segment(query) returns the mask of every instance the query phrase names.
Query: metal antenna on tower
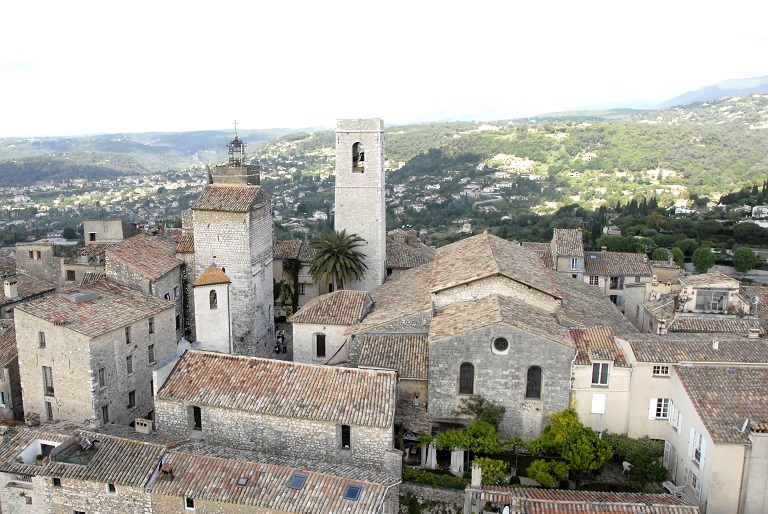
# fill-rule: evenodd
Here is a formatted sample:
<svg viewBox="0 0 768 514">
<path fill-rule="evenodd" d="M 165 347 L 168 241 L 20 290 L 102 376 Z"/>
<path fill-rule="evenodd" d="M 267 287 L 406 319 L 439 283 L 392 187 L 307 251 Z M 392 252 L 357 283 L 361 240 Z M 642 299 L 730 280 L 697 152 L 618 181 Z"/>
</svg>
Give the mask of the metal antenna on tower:
<svg viewBox="0 0 768 514">
<path fill-rule="evenodd" d="M 235 136 L 236 140 L 238 138 L 237 127 L 237 120 L 234 121 Z"/>
</svg>

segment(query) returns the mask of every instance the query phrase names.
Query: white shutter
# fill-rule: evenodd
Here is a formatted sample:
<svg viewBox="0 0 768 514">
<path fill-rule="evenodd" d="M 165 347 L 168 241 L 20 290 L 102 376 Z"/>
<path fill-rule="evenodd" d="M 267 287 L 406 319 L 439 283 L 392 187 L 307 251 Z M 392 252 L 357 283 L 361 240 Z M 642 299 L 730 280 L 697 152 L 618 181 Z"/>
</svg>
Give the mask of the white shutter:
<svg viewBox="0 0 768 514">
<path fill-rule="evenodd" d="M 650 398 L 649 409 L 649 419 L 656 419 L 656 410 L 658 399 L 656 398 Z"/>
<path fill-rule="evenodd" d="M 699 467 L 703 472 L 704 468 L 704 464 L 706 451 L 706 441 L 703 437 L 703 433 L 699 435 L 700 439 L 700 456 Z"/>
<path fill-rule="evenodd" d="M 664 444 L 663 465 L 664 469 L 669 469 L 670 445 L 671 446 L 669 442 L 665 440 Z"/>
<path fill-rule="evenodd" d="M 669 405 L 668 422 L 668 423 L 674 427 L 675 427 L 676 421 L 677 419 L 675 414 L 676 410 L 673 402 L 670 401 Z"/>
<path fill-rule="evenodd" d="M 688 485 L 689 479 L 689 468 L 686 466 L 684 466 L 683 485 Z"/>
<path fill-rule="evenodd" d="M 681 412 L 679 411 L 677 411 L 677 423 L 676 428 L 678 432 L 682 430 L 683 425 L 682 423 L 683 417 Z"/>
<path fill-rule="evenodd" d="M 591 413 L 598 414 L 605 414 L 606 394 L 592 394 L 592 400 Z"/>
<path fill-rule="evenodd" d="M 690 429 L 689 439 L 688 444 L 688 457 L 692 459 L 694 458 L 694 453 L 696 433 L 695 428 L 692 426 Z"/>
</svg>

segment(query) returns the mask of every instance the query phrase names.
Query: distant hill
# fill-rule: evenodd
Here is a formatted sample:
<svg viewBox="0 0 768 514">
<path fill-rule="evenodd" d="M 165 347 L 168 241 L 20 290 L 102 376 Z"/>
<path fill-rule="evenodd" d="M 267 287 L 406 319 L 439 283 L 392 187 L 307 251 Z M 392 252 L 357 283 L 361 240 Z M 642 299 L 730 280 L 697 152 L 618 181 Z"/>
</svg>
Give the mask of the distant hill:
<svg viewBox="0 0 768 514">
<path fill-rule="evenodd" d="M 676 97 L 663 103 L 660 107 L 662 109 L 667 109 L 672 107 L 688 105 L 697 102 L 703 102 L 729 96 L 739 96 L 754 93 L 759 93 L 768 92 L 768 74 L 767 76 L 739 79 L 731 79 L 723 81 L 711 86 L 703 87 Z"/>
</svg>

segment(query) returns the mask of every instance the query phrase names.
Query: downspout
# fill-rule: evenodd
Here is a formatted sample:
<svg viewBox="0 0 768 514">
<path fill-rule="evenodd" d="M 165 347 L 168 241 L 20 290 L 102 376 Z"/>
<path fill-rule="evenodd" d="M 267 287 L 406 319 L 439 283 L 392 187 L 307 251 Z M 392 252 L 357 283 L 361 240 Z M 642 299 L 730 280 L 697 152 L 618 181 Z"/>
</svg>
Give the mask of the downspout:
<svg viewBox="0 0 768 514">
<path fill-rule="evenodd" d="M 384 503 L 387 498 L 388 493 L 390 489 L 402 483 L 402 480 L 398 480 L 398 481 L 388 486 L 385 490 L 384 495 L 380 503 L 378 511 L 379 511 L 383 514 L 387 514 L 384 510 Z"/>
<path fill-rule="evenodd" d="M 744 482 L 745 477 L 744 477 L 747 460 L 747 451 L 750 445 L 744 445 L 744 453 L 741 473 L 741 477 L 738 497 L 737 510 L 737 514 L 743 514 L 743 510 L 746 505 L 742 505 Z"/>
<path fill-rule="evenodd" d="M 230 292 L 230 287 L 231 283 L 227 285 L 227 293 L 228 327 L 228 331 L 229 351 L 230 356 L 234 353 L 233 350 L 232 332 L 231 325 L 231 315 Z"/>
</svg>

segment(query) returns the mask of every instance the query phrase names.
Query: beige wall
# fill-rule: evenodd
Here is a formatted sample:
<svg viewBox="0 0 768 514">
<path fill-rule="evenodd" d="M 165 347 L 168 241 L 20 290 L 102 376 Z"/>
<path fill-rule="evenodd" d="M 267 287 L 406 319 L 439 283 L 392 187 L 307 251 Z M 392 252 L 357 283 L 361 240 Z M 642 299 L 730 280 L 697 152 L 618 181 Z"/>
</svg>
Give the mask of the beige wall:
<svg viewBox="0 0 768 514">
<path fill-rule="evenodd" d="M 622 434 L 627 432 L 628 414 L 630 407 L 630 389 L 632 378 L 632 368 L 622 367 L 617 367 L 610 363 L 608 386 L 592 385 L 592 366 L 574 365 L 574 376 L 572 393 L 575 400 L 575 407 L 581 422 L 598 432 L 603 431 Z M 601 414 L 592 412 L 594 395 L 605 395 L 605 413 Z"/>
<path fill-rule="evenodd" d="M 344 344 L 346 340 L 343 332 L 349 327 L 345 325 L 326 325 L 302 323 L 293 323 L 293 361 L 298 362 L 316 364 L 333 364 L 346 363 L 348 359 L 348 346 Z M 315 338 L 318 333 L 326 334 L 325 357 L 316 357 Z"/>
</svg>

